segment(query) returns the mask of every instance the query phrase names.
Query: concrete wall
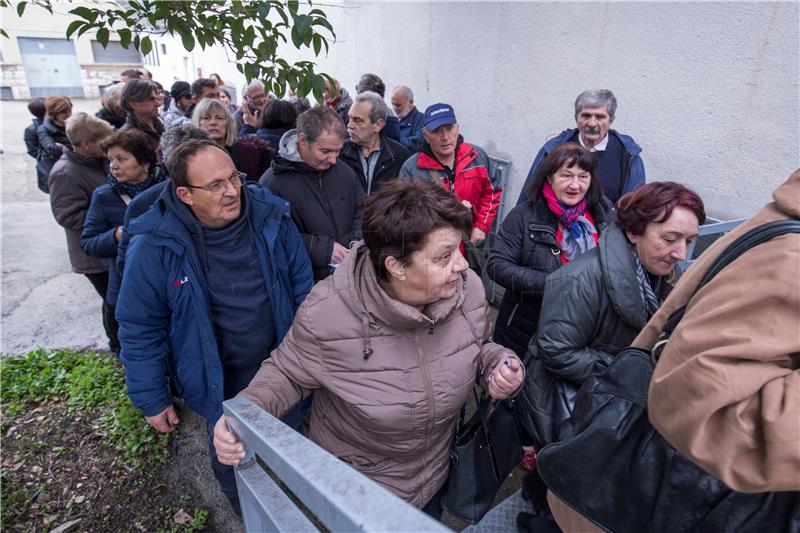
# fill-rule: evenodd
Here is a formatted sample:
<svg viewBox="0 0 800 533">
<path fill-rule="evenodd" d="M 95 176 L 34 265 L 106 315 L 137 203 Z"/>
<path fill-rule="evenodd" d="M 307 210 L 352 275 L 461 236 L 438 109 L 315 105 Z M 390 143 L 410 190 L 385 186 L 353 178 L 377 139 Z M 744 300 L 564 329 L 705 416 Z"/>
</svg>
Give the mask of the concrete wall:
<svg viewBox="0 0 800 533">
<path fill-rule="evenodd" d="M 449 2 L 387 3 L 345 1 L 341 7 L 325 5 L 339 39 L 321 66 L 351 92 L 361 72 L 379 73 L 389 87 L 402 83 L 413 87 L 419 108 L 441 100 L 454 105 L 465 138 L 513 162 L 509 194 L 515 199 L 537 149 L 552 135 L 574 125 L 572 105 L 576 96 L 586 88 L 610 88 L 620 102 L 614 128 L 633 136 L 642 147 L 648 180 L 672 179 L 693 187 L 705 198 L 709 214 L 724 218 L 746 217 L 771 198 L 771 191 L 800 165 L 799 24 L 797 2 L 710 2 L 576 3 Z"/>
</svg>

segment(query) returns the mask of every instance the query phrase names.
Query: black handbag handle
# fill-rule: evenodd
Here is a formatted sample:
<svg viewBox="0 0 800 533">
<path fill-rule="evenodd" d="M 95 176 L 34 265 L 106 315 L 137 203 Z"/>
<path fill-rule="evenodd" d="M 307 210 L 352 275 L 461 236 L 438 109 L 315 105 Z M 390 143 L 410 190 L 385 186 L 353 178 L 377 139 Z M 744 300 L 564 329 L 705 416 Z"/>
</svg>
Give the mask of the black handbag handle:
<svg viewBox="0 0 800 533">
<path fill-rule="evenodd" d="M 658 360 L 665 345 L 685 313 L 688 304 L 698 291 L 714 278 L 717 274 L 748 250 L 778 236 L 789 233 L 800 233 L 800 221 L 792 220 L 781 220 L 771 222 L 755 227 L 739 237 L 726 248 L 714 262 L 690 296 L 687 303 L 675 310 L 666 321 L 658 340 L 652 351 L 654 361 Z"/>
</svg>

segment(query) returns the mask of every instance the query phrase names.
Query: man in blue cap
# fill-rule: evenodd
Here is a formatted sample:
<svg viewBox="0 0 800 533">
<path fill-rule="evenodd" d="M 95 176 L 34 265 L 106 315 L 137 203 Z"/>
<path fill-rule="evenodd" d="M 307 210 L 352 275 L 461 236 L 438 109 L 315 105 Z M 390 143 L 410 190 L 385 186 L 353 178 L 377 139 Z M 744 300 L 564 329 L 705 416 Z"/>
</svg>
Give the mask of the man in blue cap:
<svg viewBox="0 0 800 533">
<path fill-rule="evenodd" d="M 488 157 L 483 149 L 478 146 L 466 143 L 459 133 L 459 128 L 453 108 L 449 104 L 437 103 L 428 107 L 424 113 L 423 126 L 423 141 L 420 152 L 413 155 L 406 161 L 400 171 L 400 177 L 406 179 L 416 177 L 434 180 L 440 183 L 448 190 L 455 193 L 473 212 L 473 228 L 470 240 L 474 245 L 486 239 L 486 234 L 490 232 L 496 215 L 502 192 L 501 184 L 492 182 L 488 170 Z"/>
</svg>

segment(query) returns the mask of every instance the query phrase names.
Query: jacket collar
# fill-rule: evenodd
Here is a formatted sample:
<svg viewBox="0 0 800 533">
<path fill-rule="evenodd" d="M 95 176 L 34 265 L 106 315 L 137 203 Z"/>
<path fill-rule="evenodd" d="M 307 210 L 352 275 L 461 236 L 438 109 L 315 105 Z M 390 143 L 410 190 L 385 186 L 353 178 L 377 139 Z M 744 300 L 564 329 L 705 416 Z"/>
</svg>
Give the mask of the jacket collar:
<svg viewBox="0 0 800 533">
<path fill-rule="evenodd" d="M 638 330 L 644 327 L 647 317 L 636 272 L 636 266 L 629 243 L 623 231 L 613 222 L 600 236 L 598 244 L 598 251 L 604 287 L 614 310 L 627 324 Z"/>
<path fill-rule="evenodd" d="M 457 141 L 455 161 L 453 169 L 456 173 L 473 161 L 478 155 L 477 151 L 469 144 L 465 142 L 460 134 Z M 441 162 L 436 158 L 427 142 L 423 142 L 422 150 L 419 153 L 417 164 L 418 167 L 430 170 L 437 170 L 444 171 L 445 169 Z"/>
</svg>

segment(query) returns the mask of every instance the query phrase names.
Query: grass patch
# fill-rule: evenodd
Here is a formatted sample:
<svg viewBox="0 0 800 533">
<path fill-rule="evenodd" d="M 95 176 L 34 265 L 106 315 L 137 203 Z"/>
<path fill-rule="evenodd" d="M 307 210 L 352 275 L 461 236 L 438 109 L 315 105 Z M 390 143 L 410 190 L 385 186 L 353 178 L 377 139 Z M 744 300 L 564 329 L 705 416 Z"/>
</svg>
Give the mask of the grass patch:
<svg viewBox="0 0 800 533">
<path fill-rule="evenodd" d="M 125 393 L 125 383 L 123 370 L 119 360 L 93 352 L 80 353 L 70 350 L 48 350 L 38 349 L 22 357 L 6 357 L 0 360 L 0 408 L 3 414 L 2 427 L 3 432 L 11 419 L 39 404 L 50 402 L 66 402 L 68 412 L 77 413 L 91 409 L 101 413 L 96 423 L 100 430 L 104 432 L 109 443 L 122 452 L 125 463 L 134 468 L 150 464 L 163 464 L 169 460 L 169 435 L 156 433 L 145 421 L 140 411 L 133 406 Z"/>
</svg>

